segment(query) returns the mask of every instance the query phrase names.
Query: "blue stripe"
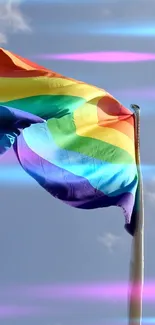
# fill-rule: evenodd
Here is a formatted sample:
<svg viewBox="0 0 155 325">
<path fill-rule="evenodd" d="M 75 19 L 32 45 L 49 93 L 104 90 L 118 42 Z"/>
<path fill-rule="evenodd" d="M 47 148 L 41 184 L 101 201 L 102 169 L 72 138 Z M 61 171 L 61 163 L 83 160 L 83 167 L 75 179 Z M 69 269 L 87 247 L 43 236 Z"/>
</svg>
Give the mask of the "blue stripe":
<svg viewBox="0 0 155 325">
<path fill-rule="evenodd" d="M 79 153 L 59 148 L 54 141 L 51 134 L 48 129 L 47 123 L 39 123 L 35 125 L 31 125 L 28 129 L 23 130 L 23 136 L 25 141 L 31 150 L 44 159 L 51 163 L 76 175 L 87 179 L 92 186 L 96 189 L 102 192 L 106 195 L 111 196 L 116 196 L 126 192 L 131 192 L 134 196 L 137 186 L 137 170 L 135 164 L 126 165 L 120 164 L 112 164 L 102 161 L 100 161 L 92 157 L 89 157 Z M 19 153 L 24 157 L 24 152 Z"/>
<path fill-rule="evenodd" d="M 19 164 L 9 165 L 11 164 L 3 164 L 3 160 L 0 164 L 0 185 L 6 186 L 11 185 L 15 186 L 16 183 L 17 187 L 20 183 L 23 185 L 28 184 L 37 186 L 36 183 L 33 178 L 28 175 L 22 168 Z M 151 165 L 153 166 L 147 165 L 149 166 L 142 166 L 143 181 L 151 183 L 150 182 L 151 179 L 152 181 L 152 175 L 155 174 L 155 166 Z"/>
</svg>

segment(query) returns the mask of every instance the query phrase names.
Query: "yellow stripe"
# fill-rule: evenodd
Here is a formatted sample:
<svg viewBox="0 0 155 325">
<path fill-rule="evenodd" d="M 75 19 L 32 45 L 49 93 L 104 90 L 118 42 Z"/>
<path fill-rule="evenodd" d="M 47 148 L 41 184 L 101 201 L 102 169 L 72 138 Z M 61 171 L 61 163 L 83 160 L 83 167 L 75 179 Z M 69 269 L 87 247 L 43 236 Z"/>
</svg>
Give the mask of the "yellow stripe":
<svg viewBox="0 0 155 325">
<path fill-rule="evenodd" d="M 104 96 L 107 94 L 106 91 L 97 88 L 83 83 L 78 83 L 71 80 L 64 79 L 59 78 L 37 77 L 32 78 L 0 78 L 0 102 L 5 102 L 25 98 L 33 96 L 46 95 L 65 95 L 76 96 L 84 98 L 86 101 L 90 100 L 95 97 Z"/>
<path fill-rule="evenodd" d="M 118 147 L 127 151 L 134 159 L 135 161 L 135 150 L 134 143 L 129 137 L 117 130 L 111 128 L 98 126 L 98 122 L 97 109 L 95 106 L 90 103 L 88 103 L 75 110 L 74 115 L 74 120 L 76 127 L 76 131 L 77 135 L 85 137 L 88 137 L 103 141 L 110 144 Z"/>
</svg>

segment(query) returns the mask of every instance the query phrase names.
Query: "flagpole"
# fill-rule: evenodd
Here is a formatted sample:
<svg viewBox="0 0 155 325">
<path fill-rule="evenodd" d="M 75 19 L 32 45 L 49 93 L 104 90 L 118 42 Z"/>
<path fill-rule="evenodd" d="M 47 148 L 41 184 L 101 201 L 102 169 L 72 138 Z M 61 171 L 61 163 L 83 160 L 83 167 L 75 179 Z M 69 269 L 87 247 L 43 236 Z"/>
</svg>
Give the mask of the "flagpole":
<svg viewBox="0 0 155 325">
<path fill-rule="evenodd" d="M 136 148 L 136 161 L 138 173 L 139 183 L 138 181 L 137 198 L 137 211 L 136 216 L 137 222 L 136 229 L 135 233 L 133 237 L 132 248 L 132 253 L 130 269 L 130 285 L 129 308 L 129 325 L 142 325 L 142 296 L 143 292 L 144 274 L 144 209 L 143 186 L 141 169 L 140 162 L 140 108 L 136 105 L 131 105 L 131 107 L 134 111 L 135 115 L 135 120 L 136 126 L 135 124 L 136 136 L 135 142 Z"/>
</svg>

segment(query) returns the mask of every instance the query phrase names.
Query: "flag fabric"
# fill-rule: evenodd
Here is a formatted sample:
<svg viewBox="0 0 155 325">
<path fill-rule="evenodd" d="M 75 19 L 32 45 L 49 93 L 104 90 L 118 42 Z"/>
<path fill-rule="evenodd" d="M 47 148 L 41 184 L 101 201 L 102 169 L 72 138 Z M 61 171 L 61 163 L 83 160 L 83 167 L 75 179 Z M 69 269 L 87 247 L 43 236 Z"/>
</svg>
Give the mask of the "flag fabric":
<svg viewBox="0 0 155 325">
<path fill-rule="evenodd" d="M 44 188 L 55 197 L 76 208 L 91 209 L 114 206 L 122 207 L 124 213 L 126 228 L 130 233 L 134 234 L 133 219 L 136 192 L 138 184 L 138 176 L 135 152 L 135 116 L 133 111 L 124 107 L 120 102 L 104 90 L 80 81 L 65 77 L 20 57 L 4 49 L 0 49 L 0 135 L 0 148 L 2 153 L 13 144 L 14 150 L 23 169 L 30 175 Z M 6 144 L 10 140 L 10 145 Z"/>
</svg>

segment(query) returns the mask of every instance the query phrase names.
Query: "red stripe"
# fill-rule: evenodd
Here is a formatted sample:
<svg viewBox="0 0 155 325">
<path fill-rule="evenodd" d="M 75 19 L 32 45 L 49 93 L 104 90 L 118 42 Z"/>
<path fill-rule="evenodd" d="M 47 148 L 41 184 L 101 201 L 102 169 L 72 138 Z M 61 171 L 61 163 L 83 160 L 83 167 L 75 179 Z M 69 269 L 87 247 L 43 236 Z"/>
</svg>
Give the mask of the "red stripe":
<svg viewBox="0 0 155 325">
<path fill-rule="evenodd" d="M 111 128 L 115 129 L 125 134 L 133 140 L 134 140 L 134 117 L 132 112 L 123 106 L 111 96 L 107 95 L 107 96 L 102 97 L 99 101 L 97 105 L 98 123 L 99 126 Z"/>
<path fill-rule="evenodd" d="M 46 76 L 49 78 L 53 78 L 51 77 L 66 79 L 75 81 L 74 79 L 63 76 L 60 74 L 52 71 L 36 64 L 13 53 L 0 49 L 0 77 L 13 78 L 22 78 L 33 77 Z M 16 62 L 16 60 L 17 59 L 20 61 Z"/>
</svg>

